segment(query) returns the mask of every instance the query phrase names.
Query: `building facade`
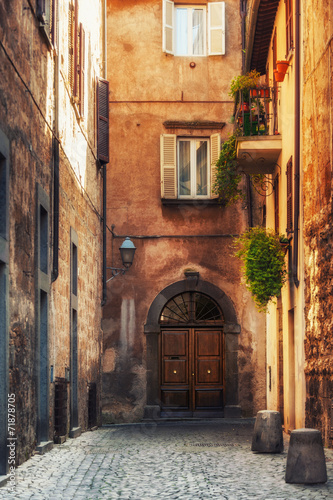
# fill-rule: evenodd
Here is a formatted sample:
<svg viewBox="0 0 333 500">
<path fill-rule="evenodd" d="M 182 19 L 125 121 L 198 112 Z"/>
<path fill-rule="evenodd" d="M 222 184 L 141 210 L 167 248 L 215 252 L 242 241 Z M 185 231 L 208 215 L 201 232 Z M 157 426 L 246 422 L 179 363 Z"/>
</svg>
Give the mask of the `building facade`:
<svg viewBox="0 0 333 500">
<path fill-rule="evenodd" d="M 101 346 L 102 256 L 102 176 L 97 154 L 96 92 L 99 77 L 105 77 L 104 8 L 102 1 L 42 1 L 0 1 L 0 54 L 2 73 L 0 84 L 0 260 L 0 332 L 1 462 L 0 475 L 8 472 L 8 435 L 16 438 L 10 457 L 18 464 L 27 459 L 37 447 L 41 453 L 53 443 L 100 423 Z"/>
<path fill-rule="evenodd" d="M 321 429 L 325 445 L 332 445 L 332 345 L 330 329 L 331 287 L 330 243 L 331 239 L 331 211 L 332 127 L 330 121 L 325 119 L 326 111 L 332 109 L 331 86 L 331 62 L 332 24 L 330 20 L 332 13 L 332 3 L 294 0 L 270 2 L 253 0 L 247 6 L 246 70 L 257 68 L 276 92 L 274 114 L 266 143 L 276 134 L 279 146 L 274 170 L 269 179 L 274 187 L 272 196 L 266 198 L 266 226 L 286 235 L 290 241 L 286 259 L 289 277 L 276 304 L 271 306 L 267 318 L 267 408 L 282 411 L 286 431 L 306 426 Z M 280 59 L 289 63 L 283 80 L 274 72 Z M 258 148 L 264 155 L 264 142 L 257 141 Z"/>
<path fill-rule="evenodd" d="M 132 1 L 109 0 L 107 4 L 108 50 L 108 79 L 110 84 L 110 127 L 110 160 L 107 173 L 108 268 L 122 268 L 118 248 L 126 237 L 130 237 L 136 248 L 133 266 L 124 274 L 115 276 L 115 271 L 109 270 L 103 318 L 104 343 L 103 354 L 103 422 L 126 422 L 167 417 L 224 416 L 252 416 L 265 407 L 265 317 L 258 313 L 244 285 L 240 285 L 240 266 L 233 254 L 233 236 L 242 232 L 248 225 L 248 208 L 246 202 L 229 207 L 220 204 L 213 190 L 215 167 L 221 144 L 232 132 L 233 101 L 228 95 L 231 79 L 242 72 L 242 15 L 239 2 L 146 0 Z"/>
</svg>

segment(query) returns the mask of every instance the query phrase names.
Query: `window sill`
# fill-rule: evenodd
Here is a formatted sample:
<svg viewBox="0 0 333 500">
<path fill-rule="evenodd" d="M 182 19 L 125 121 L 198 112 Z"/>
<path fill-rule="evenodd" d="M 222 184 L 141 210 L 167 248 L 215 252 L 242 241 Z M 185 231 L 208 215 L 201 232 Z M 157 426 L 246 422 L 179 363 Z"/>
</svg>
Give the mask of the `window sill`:
<svg viewBox="0 0 333 500">
<path fill-rule="evenodd" d="M 161 201 L 163 206 L 178 206 L 187 205 L 203 207 L 210 206 L 221 206 L 223 205 L 219 199 L 218 198 L 210 199 L 168 199 L 162 198 Z"/>
</svg>

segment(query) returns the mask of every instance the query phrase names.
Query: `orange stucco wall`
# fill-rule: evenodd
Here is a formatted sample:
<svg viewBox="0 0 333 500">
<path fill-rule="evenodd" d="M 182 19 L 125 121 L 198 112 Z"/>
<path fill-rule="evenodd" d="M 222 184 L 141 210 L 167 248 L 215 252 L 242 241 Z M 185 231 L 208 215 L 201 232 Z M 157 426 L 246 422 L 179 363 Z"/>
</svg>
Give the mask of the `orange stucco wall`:
<svg viewBox="0 0 333 500">
<path fill-rule="evenodd" d="M 238 368 L 239 382 L 239 403 L 244 414 L 252 416 L 265 406 L 265 334 L 264 317 L 257 312 L 250 296 L 241 282 L 239 261 L 232 255 L 232 237 L 210 237 L 217 234 L 233 235 L 246 229 L 248 216 L 245 202 L 226 208 L 204 202 L 178 205 L 164 205 L 161 200 L 160 153 L 160 134 L 171 133 L 184 136 L 207 137 L 220 130 L 186 129 L 166 129 L 163 123 L 167 121 L 213 121 L 226 123 L 221 132 L 222 141 L 232 132 L 233 126 L 229 122 L 235 105 L 228 95 L 231 79 L 241 73 L 241 20 L 238 0 L 227 0 L 226 5 L 226 52 L 225 56 L 178 57 L 162 52 L 162 0 L 154 0 L 133 2 L 110 0 L 108 4 L 108 79 L 110 83 L 110 160 L 107 173 L 107 226 L 115 225 L 115 235 L 131 236 L 137 249 L 133 266 L 124 276 L 118 276 L 108 283 L 107 296 L 103 322 L 104 338 L 104 378 L 103 389 L 104 421 L 128 421 L 141 419 L 146 401 L 146 342 L 144 327 L 150 305 L 156 296 L 168 285 L 184 279 L 184 270 L 189 269 L 198 271 L 201 279 L 214 284 L 226 293 L 234 305 L 241 330 L 239 337 Z M 108 233 L 108 266 L 121 267 L 118 249 L 123 239 L 113 238 L 113 256 L 111 249 L 112 236 Z M 195 68 L 190 67 L 190 62 L 195 62 Z"/>
</svg>

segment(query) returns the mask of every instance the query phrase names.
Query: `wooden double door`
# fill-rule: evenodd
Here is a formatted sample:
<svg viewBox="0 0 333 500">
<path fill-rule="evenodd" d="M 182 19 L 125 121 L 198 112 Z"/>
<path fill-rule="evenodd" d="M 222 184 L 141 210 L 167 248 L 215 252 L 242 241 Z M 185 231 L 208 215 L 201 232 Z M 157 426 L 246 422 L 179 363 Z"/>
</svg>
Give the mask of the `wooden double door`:
<svg viewBox="0 0 333 500">
<path fill-rule="evenodd" d="M 222 330 L 198 328 L 190 328 L 186 329 L 166 329 L 161 331 L 160 354 L 160 377 L 161 417 L 216 417 L 223 416 L 224 378 L 224 350 L 223 345 L 224 338 Z"/>
</svg>

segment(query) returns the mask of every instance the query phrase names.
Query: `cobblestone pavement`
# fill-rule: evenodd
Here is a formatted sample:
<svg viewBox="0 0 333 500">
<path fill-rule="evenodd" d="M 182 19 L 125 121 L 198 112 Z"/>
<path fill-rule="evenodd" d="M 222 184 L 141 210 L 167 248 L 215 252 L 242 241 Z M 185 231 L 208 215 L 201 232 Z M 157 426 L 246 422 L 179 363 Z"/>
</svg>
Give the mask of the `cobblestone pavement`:
<svg viewBox="0 0 333 500">
<path fill-rule="evenodd" d="M 270 500 L 323 499 L 333 498 L 333 450 L 325 450 L 329 482 L 321 485 L 293 485 L 285 483 L 284 477 L 288 443 L 287 438 L 283 454 L 255 454 L 250 450 L 253 425 L 254 420 L 233 421 L 219 420 L 208 422 L 167 422 L 159 424 L 145 424 L 117 425 L 101 428 L 93 432 L 86 432 L 74 440 L 70 439 L 44 455 L 36 455 L 16 469 L 16 489 L 12 494 L 6 485 L 0 489 L 0 498 L 7 500 L 17 498 L 21 500 L 82 499 L 90 500 L 107 499 L 137 500 L 190 499 L 231 500 L 254 499 Z"/>
</svg>

